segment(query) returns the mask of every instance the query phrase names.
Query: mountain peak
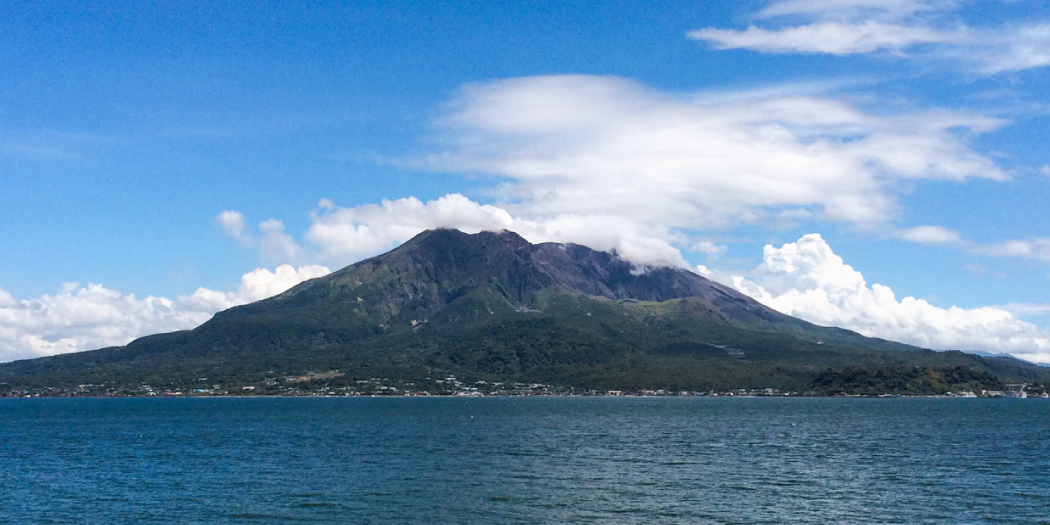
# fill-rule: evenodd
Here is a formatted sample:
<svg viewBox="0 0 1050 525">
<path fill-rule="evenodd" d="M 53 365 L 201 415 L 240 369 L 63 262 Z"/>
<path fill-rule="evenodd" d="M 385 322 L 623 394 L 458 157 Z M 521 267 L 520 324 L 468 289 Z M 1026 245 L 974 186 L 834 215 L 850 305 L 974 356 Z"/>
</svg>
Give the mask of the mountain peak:
<svg viewBox="0 0 1050 525">
<path fill-rule="evenodd" d="M 545 290 L 552 289 L 608 299 L 659 302 L 674 299 L 693 298 L 712 303 L 713 308 L 726 311 L 731 317 L 758 315 L 765 318 L 778 315 L 744 295 L 682 268 L 656 268 L 640 273 L 633 264 L 612 253 L 599 251 L 577 244 L 546 243 L 532 244 L 515 232 L 504 230 L 470 234 L 454 229 L 435 229 L 422 232 L 391 252 L 348 267 L 318 281 L 323 285 L 316 292 L 330 288 L 341 290 L 339 283 L 369 283 L 380 288 L 390 311 L 401 311 L 404 305 L 427 304 L 426 309 L 436 311 L 463 295 L 483 286 L 494 289 L 516 308 L 536 308 L 536 295 Z M 340 296 L 334 290 L 323 292 L 329 297 Z M 294 288 L 287 295 L 297 295 L 300 291 Z M 316 287 L 318 283 L 303 286 Z"/>
<path fill-rule="evenodd" d="M 477 233 L 471 234 L 453 228 L 438 228 L 422 231 L 400 247 L 411 247 L 426 244 L 431 246 L 436 245 L 489 244 L 498 239 L 504 244 L 516 246 L 526 246 L 531 244 L 518 234 L 509 230 L 483 230 Z"/>
</svg>

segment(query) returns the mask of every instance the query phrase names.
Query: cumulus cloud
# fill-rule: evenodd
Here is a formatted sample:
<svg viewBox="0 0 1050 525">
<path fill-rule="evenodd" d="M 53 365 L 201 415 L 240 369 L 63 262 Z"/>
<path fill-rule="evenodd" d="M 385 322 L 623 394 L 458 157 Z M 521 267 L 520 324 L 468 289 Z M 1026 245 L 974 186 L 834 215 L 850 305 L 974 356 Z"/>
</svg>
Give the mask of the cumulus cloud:
<svg viewBox="0 0 1050 525">
<path fill-rule="evenodd" d="M 700 272 L 732 287 L 781 312 L 822 325 L 847 328 L 867 336 L 883 338 L 935 349 L 956 349 L 1011 354 L 1036 362 L 1050 363 L 1050 331 L 1020 320 L 1006 308 L 990 307 L 967 309 L 957 307 L 943 308 L 913 297 L 898 299 L 890 288 L 879 284 L 868 285 L 862 274 L 845 263 L 818 234 L 811 234 L 777 248 L 767 244 L 763 251 L 763 262 L 746 276 L 715 272 L 701 266 Z"/>
<path fill-rule="evenodd" d="M 180 310 L 175 301 L 161 297 L 148 297 L 141 299 L 94 284 L 74 290 L 67 289 L 53 295 L 44 295 L 36 299 L 8 302 L 0 308 L 0 360 L 4 361 L 77 351 L 125 343 L 137 335 L 191 328 L 210 318 L 210 313 Z"/>
<path fill-rule="evenodd" d="M 826 220 L 865 223 L 884 222 L 895 215 L 894 181 L 911 178 L 959 181 L 974 177 L 1005 181 L 1006 175 L 987 157 L 970 148 L 959 132 L 980 133 L 996 129 L 1002 121 L 947 111 L 935 111 L 893 116 L 872 115 L 835 99 L 776 95 L 760 98 L 711 101 L 662 93 L 622 78 L 583 76 L 525 77 L 467 87 L 441 122 L 450 147 L 426 160 L 433 169 L 490 174 L 510 179 L 495 194 L 514 215 L 530 218 L 553 217 L 566 214 L 630 216 L 644 224 L 707 229 L 760 221 L 785 210 L 809 211 Z"/>
<path fill-rule="evenodd" d="M 0 288 L 0 308 L 12 308 L 18 304 L 18 303 L 11 294 L 2 288 Z"/>
<path fill-rule="evenodd" d="M 305 280 L 327 274 L 330 270 L 321 266 L 304 266 L 299 268 L 283 265 L 272 271 L 259 269 L 244 275 L 239 288 L 231 292 L 220 292 L 202 288 L 187 296 L 180 296 L 175 299 L 150 296 L 140 299 L 133 294 L 125 294 L 94 283 L 83 287 L 69 282 L 56 294 L 47 294 L 35 299 L 17 300 L 0 287 L 0 362 L 31 358 L 125 344 L 136 338 L 146 335 L 194 328 L 211 318 L 215 312 L 278 294 Z"/>
<path fill-rule="evenodd" d="M 305 265 L 297 268 L 287 264 L 279 266 L 273 271 L 263 268 L 259 268 L 242 276 L 240 286 L 236 291 L 222 292 L 199 288 L 191 296 L 179 296 L 177 303 L 192 311 L 215 312 L 236 306 L 250 303 L 277 295 L 306 280 L 325 276 L 331 273 L 328 267 L 317 265 Z"/>
<path fill-rule="evenodd" d="M 786 0 L 772 3 L 755 15 L 768 27 L 751 26 L 743 30 L 703 28 L 688 32 L 686 37 L 705 42 L 718 49 L 746 49 L 767 53 L 818 53 L 840 55 L 885 52 L 922 58 L 953 61 L 985 74 L 1024 70 L 1050 65 L 1050 23 L 1038 22 L 978 29 L 959 23 L 954 15 L 958 2 L 893 0 L 882 2 L 862 0 L 826 0 L 816 1 Z"/>
</svg>

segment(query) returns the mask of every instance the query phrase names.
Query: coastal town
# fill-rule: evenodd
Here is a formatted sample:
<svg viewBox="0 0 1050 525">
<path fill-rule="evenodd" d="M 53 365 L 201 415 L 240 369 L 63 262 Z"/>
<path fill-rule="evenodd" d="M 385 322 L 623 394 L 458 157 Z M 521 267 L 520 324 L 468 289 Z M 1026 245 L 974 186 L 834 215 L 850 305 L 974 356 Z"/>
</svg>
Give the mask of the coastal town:
<svg viewBox="0 0 1050 525">
<path fill-rule="evenodd" d="M 6 384 L 0 382 L 0 397 L 9 398 L 110 397 L 245 397 L 268 396 L 299 397 L 448 397 L 565 396 L 657 397 L 801 397 L 828 396 L 810 391 L 784 391 L 772 388 L 746 388 L 723 390 L 676 390 L 654 389 L 614 390 L 580 389 L 538 383 L 473 381 L 462 381 L 453 375 L 437 379 L 426 378 L 425 382 L 396 382 L 383 377 L 349 381 L 340 381 L 345 375 L 339 372 L 314 372 L 303 375 L 268 377 L 257 383 L 226 385 L 209 381 L 206 377 L 198 378 L 195 385 L 165 386 L 154 386 L 144 383 L 135 385 L 97 384 L 82 384 L 68 387 L 7 388 Z M 933 395 L 907 396 L 895 393 L 868 395 L 832 394 L 833 397 L 933 397 L 956 398 L 1017 398 L 1050 399 L 1050 393 L 1041 388 L 1030 389 L 1028 384 L 1007 384 L 1005 390 L 959 391 Z"/>
</svg>

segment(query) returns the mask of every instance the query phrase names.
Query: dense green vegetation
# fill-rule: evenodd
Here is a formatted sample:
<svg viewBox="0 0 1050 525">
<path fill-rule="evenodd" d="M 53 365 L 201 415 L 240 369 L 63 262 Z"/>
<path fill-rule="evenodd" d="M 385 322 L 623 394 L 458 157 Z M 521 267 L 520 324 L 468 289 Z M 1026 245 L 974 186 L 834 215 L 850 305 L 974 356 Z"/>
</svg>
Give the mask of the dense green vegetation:
<svg viewBox="0 0 1050 525">
<path fill-rule="evenodd" d="M 845 394 L 856 395 L 877 395 L 885 393 L 896 393 L 910 395 L 940 395 L 952 392 L 961 392 L 966 391 L 979 393 L 983 390 L 1003 390 L 1003 383 L 992 374 L 961 366 L 954 367 L 847 367 L 837 370 L 828 370 L 817 375 L 812 382 L 812 389 L 817 393 L 825 395 Z"/>
<path fill-rule="evenodd" d="M 577 389 L 626 390 L 654 389 L 700 391 L 761 388 L 825 394 L 928 394 L 960 390 L 997 390 L 1003 382 L 1050 383 L 1050 370 L 1009 358 L 984 358 L 959 352 L 935 352 L 858 335 L 845 330 L 820 327 L 775 312 L 742 295 L 683 270 L 663 269 L 637 275 L 630 265 L 610 255 L 571 245 L 530 245 L 513 234 L 465 234 L 441 231 L 421 235 L 395 251 L 301 285 L 274 298 L 225 311 L 195 330 L 146 337 L 120 347 L 0 365 L 0 393 L 47 387 L 71 388 L 84 384 L 182 389 L 219 384 L 227 392 L 250 386 L 253 393 L 272 393 L 275 379 L 336 370 L 340 375 L 323 379 L 328 386 L 346 386 L 378 378 L 393 385 L 432 385 L 436 378 L 455 376 L 463 381 L 540 383 Z"/>
</svg>

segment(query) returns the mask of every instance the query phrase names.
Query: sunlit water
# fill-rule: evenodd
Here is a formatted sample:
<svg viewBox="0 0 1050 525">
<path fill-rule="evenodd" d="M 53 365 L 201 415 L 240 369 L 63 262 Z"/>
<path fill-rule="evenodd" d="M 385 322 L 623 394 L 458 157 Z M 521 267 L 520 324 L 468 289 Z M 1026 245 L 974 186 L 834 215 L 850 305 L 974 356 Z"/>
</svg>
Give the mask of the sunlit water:
<svg viewBox="0 0 1050 525">
<path fill-rule="evenodd" d="M 0 522 L 12 523 L 691 523 L 1050 523 L 1050 401 L 958 399 L 642 398 L 360 399 L 132 399 L 0 400 Z"/>
</svg>

